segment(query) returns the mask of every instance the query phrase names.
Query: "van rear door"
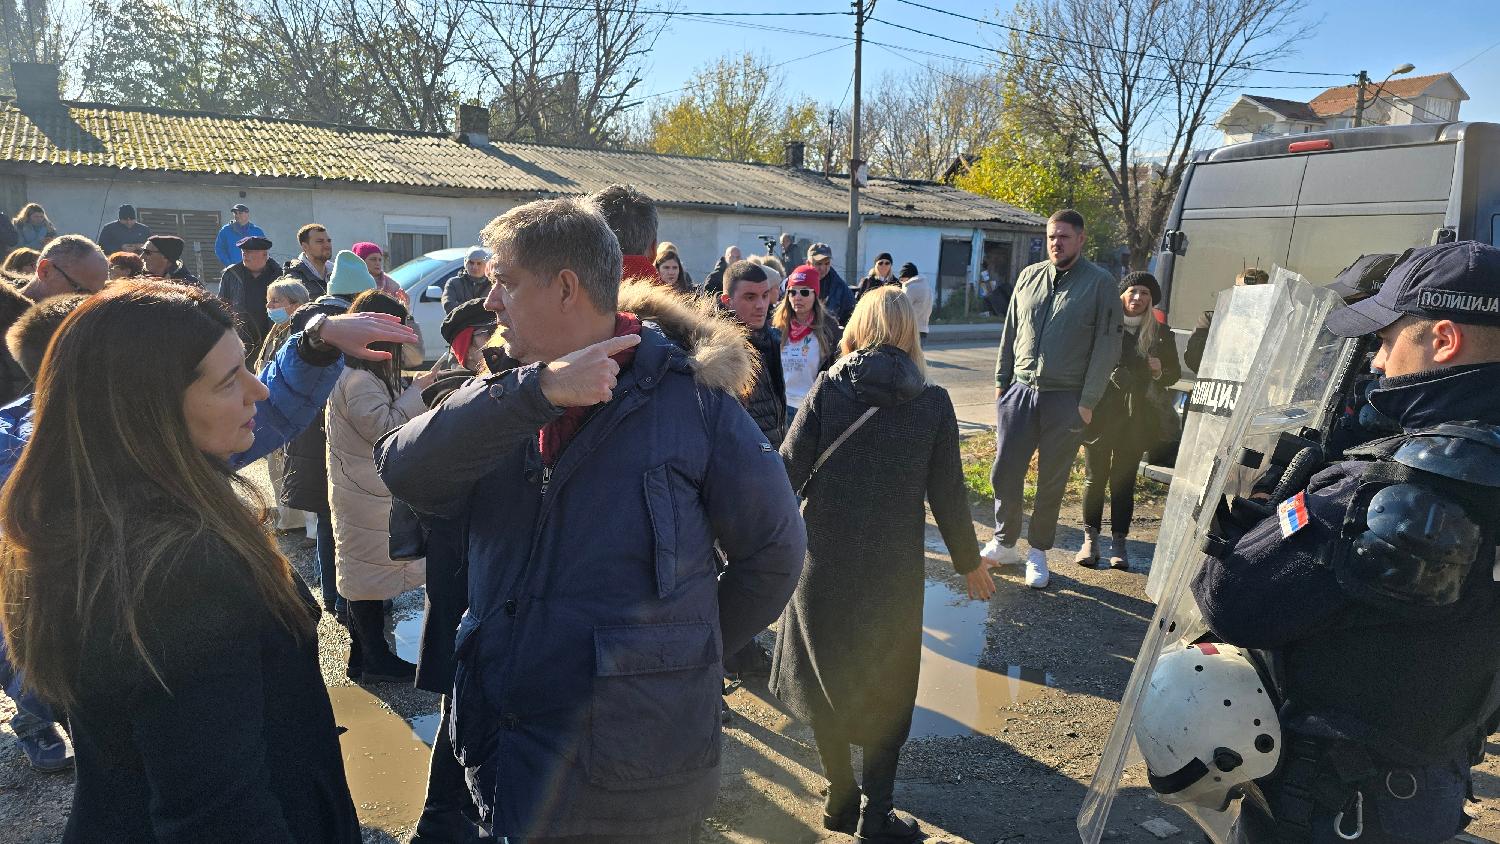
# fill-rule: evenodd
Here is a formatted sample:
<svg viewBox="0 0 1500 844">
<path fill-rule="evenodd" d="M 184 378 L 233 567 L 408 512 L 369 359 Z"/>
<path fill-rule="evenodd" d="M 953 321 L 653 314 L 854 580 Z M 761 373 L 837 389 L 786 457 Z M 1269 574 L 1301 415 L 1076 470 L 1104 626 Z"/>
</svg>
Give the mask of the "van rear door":
<svg viewBox="0 0 1500 844">
<path fill-rule="evenodd" d="M 1191 171 L 1178 228 L 1183 234 L 1182 253 L 1175 256 L 1171 270 L 1169 322 L 1173 328 L 1191 329 L 1202 312 L 1211 309 L 1218 292 L 1231 285 L 1236 275 L 1249 266 L 1285 265 L 1289 251 L 1307 156 L 1296 156 L 1197 162 Z"/>
</svg>

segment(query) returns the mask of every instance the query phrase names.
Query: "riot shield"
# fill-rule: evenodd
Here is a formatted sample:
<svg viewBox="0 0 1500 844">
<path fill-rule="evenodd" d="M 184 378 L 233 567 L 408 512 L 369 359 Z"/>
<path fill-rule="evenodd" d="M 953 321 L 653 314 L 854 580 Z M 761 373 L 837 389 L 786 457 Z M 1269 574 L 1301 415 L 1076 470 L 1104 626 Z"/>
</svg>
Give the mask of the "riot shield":
<svg viewBox="0 0 1500 844">
<path fill-rule="evenodd" d="M 1350 344 L 1321 329 L 1327 313 L 1342 303 L 1336 292 L 1309 284 L 1296 274 L 1278 267 L 1270 285 L 1231 288 L 1220 294 L 1193 396 L 1147 586 L 1158 605 L 1143 641 L 1115 723 L 1079 813 L 1077 827 L 1085 844 L 1097 844 L 1104 835 L 1111 807 L 1128 763 L 1140 768 L 1136 782 L 1145 784 L 1144 766 L 1134 741 L 1135 712 L 1162 650 L 1172 643 L 1198 638 L 1206 631 L 1189 586 L 1202 563 L 1204 540 L 1209 536 L 1218 503 L 1236 473 L 1263 455 L 1259 452 L 1283 433 L 1325 427 L 1325 417 L 1340 405 L 1331 398 L 1341 391 L 1336 374 Z M 1226 841 L 1233 814 L 1188 811 L 1214 842 Z"/>
</svg>

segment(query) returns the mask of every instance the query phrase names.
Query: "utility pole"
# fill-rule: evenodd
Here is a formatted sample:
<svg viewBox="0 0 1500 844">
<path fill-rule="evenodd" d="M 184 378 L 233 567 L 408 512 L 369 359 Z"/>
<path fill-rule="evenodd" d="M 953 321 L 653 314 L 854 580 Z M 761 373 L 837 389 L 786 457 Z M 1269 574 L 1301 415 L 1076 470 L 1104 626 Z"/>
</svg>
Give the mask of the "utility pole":
<svg viewBox="0 0 1500 844">
<path fill-rule="evenodd" d="M 856 16 L 854 73 L 852 85 L 853 96 L 851 146 L 851 159 L 849 164 L 850 207 L 846 251 L 846 267 L 845 280 L 851 284 L 859 277 L 858 248 L 860 224 L 859 199 L 860 180 L 864 166 L 861 156 L 861 71 L 863 26 L 867 13 L 873 11 L 874 0 L 853 0 Z M 868 1 L 869 9 L 865 9 Z"/>
<path fill-rule="evenodd" d="M 1369 81 L 1369 77 L 1367 71 L 1361 70 L 1358 75 L 1357 92 L 1357 103 L 1352 126 L 1359 127 L 1363 125 L 1363 119 L 1362 117 L 1365 106 L 1365 89 Z"/>
</svg>

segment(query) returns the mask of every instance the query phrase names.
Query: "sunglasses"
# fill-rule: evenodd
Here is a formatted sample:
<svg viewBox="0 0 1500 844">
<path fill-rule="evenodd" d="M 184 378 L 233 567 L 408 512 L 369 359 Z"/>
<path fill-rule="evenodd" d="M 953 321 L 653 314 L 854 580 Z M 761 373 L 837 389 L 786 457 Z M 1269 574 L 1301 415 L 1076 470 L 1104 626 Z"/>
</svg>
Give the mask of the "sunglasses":
<svg viewBox="0 0 1500 844">
<path fill-rule="evenodd" d="M 159 250 L 152 248 L 144 248 L 140 250 L 138 254 L 143 255 L 159 255 L 163 254 Z"/>
<path fill-rule="evenodd" d="M 65 279 L 75 293 L 82 294 L 89 294 L 91 291 L 77 283 L 60 265 L 52 264 L 53 268 L 57 270 Z"/>
<path fill-rule="evenodd" d="M 797 296 L 814 296 L 814 289 L 806 287 L 795 287 L 788 290 L 788 295 Z"/>
</svg>

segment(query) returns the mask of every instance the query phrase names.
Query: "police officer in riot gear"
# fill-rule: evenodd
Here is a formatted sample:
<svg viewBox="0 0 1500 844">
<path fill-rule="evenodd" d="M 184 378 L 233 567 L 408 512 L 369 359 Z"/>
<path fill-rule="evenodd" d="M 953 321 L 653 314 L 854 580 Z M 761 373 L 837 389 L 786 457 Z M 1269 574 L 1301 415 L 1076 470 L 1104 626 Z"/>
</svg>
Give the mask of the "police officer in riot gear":
<svg viewBox="0 0 1500 844">
<path fill-rule="evenodd" d="M 1402 433 L 1352 448 L 1264 519 L 1209 557 L 1193 583 L 1194 597 L 1216 640 L 1256 650 L 1270 667 L 1284 733 L 1278 769 L 1259 781 L 1270 815 L 1245 804 L 1236 832 L 1238 842 L 1446 842 L 1463 827 L 1472 765 L 1479 761 L 1500 702 L 1500 567 L 1495 553 L 1500 522 L 1500 248 L 1460 241 L 1413 251 L 1395 266 L 1378 295 L 1330 314 L 1326 326 L 1341 337 L 1377 334 L 1380 345 L 1372 366 L 1382 377 L 1368 395 L 1369 404 L 1401 427 Z"/>
</svg>

